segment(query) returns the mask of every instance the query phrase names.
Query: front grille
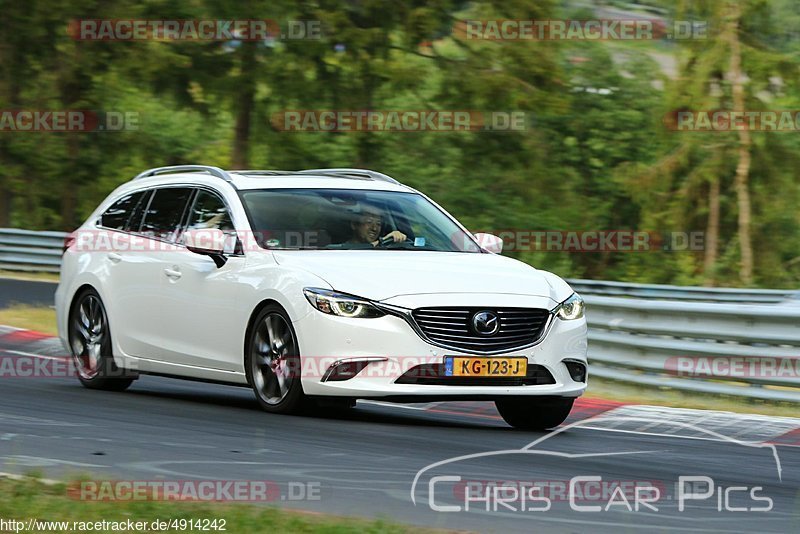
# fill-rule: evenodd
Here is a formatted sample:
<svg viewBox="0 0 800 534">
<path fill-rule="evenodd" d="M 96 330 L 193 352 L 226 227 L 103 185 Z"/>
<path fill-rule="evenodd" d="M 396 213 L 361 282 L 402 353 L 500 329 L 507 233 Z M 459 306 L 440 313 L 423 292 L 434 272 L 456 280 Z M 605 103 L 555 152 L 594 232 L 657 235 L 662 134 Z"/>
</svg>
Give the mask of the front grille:
<svg viewBox="0 0 800 534">
<path fill-rule="evenodd" d="M 447 347 L 462 350 L 466 352 L 495 353 L 512 350 L 533 344 L 541 337 L 548 322 L 550 313 L 547 309 L 527 308 L 475 308 L 442 307 L 438 308 L 419 308 L 412 312 L 413 319 L 425 336 L 432 342 Z M 489 311 L 497 315 L 499 322 L 498 331 L 491 335 L 482 335 L 473 328 L 472 321 L 474 315 L 483 311 Z"/>
<path fill-rule="evenodd" d="M 526 376 L 522 377 L 473 377 L 445 376 L 445 364 L 435 363 L 433 364 L 423 364 L 410 369 L 394 382 L 399 384 L 434 385 L 461 386 L 512 386 L 543 385 L 556 383 L 551 373 L 544 366 L 533 364 L 528 364 Z"/>
</svg>

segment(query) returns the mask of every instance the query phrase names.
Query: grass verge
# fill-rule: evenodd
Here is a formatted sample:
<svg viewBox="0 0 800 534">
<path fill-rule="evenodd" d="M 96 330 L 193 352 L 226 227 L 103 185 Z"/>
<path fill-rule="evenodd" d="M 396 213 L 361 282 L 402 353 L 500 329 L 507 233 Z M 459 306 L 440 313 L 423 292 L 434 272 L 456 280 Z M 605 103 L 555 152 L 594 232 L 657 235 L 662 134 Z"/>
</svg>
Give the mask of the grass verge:
<svg viewBox="0 0 800 534">
<path fill-rule="evenodd" d="M 20 280 L 40 281 L 59 282 L 59 275 L 56 273 L 32 272 L 22 271 L 16 271 L 0 270 L 0 278 L 4 278 Z"/>
<path fill-rule="evenodd" d="M 702 409 L 777 416 L 798 417 L 797 403 L 754 400 L 750 400 L 737 397 L 685 392 L 669 388 L 661 388 L 643 387 L 595 377 L 590 377 L 590 382 L 585 398 L 599 398 L 635 404 L 657 405 L 684 408 Z"/>
<path fill-rule="evenodd" d="M 55 336 L 57 334 L 55 310 L 49 307 L 39 307 L 19 304 L 15 304 L 7 308 L 0 309 L 0 324 L 42 332 Z"/>
<path fill-rule="evenodd" d="M 383 520 L 370 520 L 283 509 L 274 507 L 239 504 L 139 501 L 95 502 L 77 500 L 67 495 L 67 484 L 45 484 L 34 476 L 17 479 L 0 478 L 0 516 L 7 522 L 11 519 L 26 521 L 31 520 L 69 522 L 69 527 L 60 531 L 77 531 L 72 522 L 144 522 L 149 526 L 143 531 L 150 532 L 153 521 L 189 520 L 193 521 L 216 520 L 219 527 L 224 520 L 225 532 L 271 532 L 336 534 L 353 532 L 401 534 L 416 532 L 438 532 L 399 524 Z M 185 532 L 189 529 L 168 529 L 159 532 Z"/>
</svg>

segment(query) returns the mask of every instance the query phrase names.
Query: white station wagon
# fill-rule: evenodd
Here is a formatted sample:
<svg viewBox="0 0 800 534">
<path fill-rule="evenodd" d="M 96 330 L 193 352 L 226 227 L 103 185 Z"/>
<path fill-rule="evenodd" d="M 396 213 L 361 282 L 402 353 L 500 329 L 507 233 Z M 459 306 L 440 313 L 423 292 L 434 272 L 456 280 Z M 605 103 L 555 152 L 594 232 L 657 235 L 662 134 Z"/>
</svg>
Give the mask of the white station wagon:
<svg viewBox="0 0 800 534">
<path fill-rule="evenodd" d="M 252 387 L 259 403 L 267 412 L 292 413 L 325 401 L 353 405 L 358 398 L 412 403 L 451 400 L 491 400 L 510 426 L 540 430 L 562 424 L 587 382 L 587 329 L 582 299 L 560 277 L 499 254 L 503 241 L 488 234 L 472 234 L 427 196 L 383 174 L 362 169 L 323 169 L 300 171 L 225 171 L 215 167 L 191 165 L 150 169 L 114 191 L 67 241 L 56 298 L 60 337 L 73 356 L 81 384 L 92 389 L 123 390 L 143 373 Z"/>
</svg>

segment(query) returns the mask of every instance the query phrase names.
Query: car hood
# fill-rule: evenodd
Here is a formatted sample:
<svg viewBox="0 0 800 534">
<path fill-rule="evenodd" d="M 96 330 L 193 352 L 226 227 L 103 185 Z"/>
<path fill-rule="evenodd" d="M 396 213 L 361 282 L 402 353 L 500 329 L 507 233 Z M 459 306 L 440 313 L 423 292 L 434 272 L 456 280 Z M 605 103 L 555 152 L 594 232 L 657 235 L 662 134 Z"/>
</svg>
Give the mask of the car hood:
<svg viewBox="0 0 800 534">
<path fill-rule="evenodd" d="M 565 282 L 551 273 L 541 271 L 514 259 L 492 254 L 392 250 L 298 251 L 273 251 L 275 261 L 282 266 L 298 268 L 324 279 L 335 290 L 379 301 L 403 295 L 458 293 L 503 294 L 536 296 L 550 298 L 557 304 L 571 295 L 571 290 Z"/>
</svg>

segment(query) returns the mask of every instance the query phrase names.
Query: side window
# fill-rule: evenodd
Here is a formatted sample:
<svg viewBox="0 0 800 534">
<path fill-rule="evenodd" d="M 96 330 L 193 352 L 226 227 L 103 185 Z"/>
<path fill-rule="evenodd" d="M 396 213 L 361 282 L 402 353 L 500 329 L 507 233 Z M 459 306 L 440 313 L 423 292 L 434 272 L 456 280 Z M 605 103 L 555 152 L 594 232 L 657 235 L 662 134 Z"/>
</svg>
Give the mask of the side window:
<svg viewBox="0 0 800 534">
<path fill-rule="evenodd" d="M 147 190 L 130 217 L 125 230 L 136 233 L 139 232 L 142 222 L 143 215 L 149 204 L 154 190 Z"/>
<path fill-rule="evenodd" d="M 145 195 L 145 192 L 138 192 L 123 197 L 111 205 L 100 217 L 100 225 L 109 229 L 122 230 L 126 230 L 131 216 Z"/>
<path fill-rule="evenodd" d="M 187 202 L 192 193 L 192 188 L 162 188 L 156 190 L 144 215 L 141 228 L 141 233 L 149 237 L 170 241 L 174 241 L 179 226 L 183 217 Z"/>
<path fill-rule="evenodd" d="M 203 190 L 199 190 L 190 210 L 186 230 L 220 229 L 228 236 L 225 245 L 225 251 L 229 253 L 242 253 L 241 244 L 237 237 L 230 213 L 222 199 L 216 194 Z"/>
<path fill-rule="evenodd" d="M 190 212 L 187 229 L 219 229 L 225 232 L 233 231 L 234 229 L 230 214 L 221 198 L 215 194 L 200 189 Z"/>
</svg>

